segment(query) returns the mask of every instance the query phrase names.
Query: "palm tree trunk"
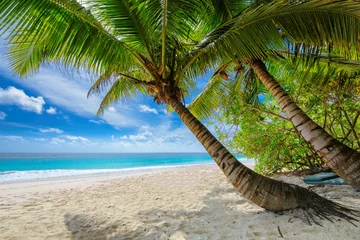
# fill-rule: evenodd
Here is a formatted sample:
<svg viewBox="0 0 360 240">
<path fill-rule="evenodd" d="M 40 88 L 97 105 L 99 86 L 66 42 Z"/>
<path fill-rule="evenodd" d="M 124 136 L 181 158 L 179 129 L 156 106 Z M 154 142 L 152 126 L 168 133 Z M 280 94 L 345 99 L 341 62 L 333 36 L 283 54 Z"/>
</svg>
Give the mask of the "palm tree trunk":
<svg viewBox="0 0 360 240">
<path fill-rule="evenodd" d="M 248 63 L 262 82 L 279 104 L 283 111 L 303 137 L 325 161 L 327 165 L 356 190 L 360 190 L 360 153 L 337 140 L 318 125 L 298 107 L 290 97 L 283 89 L 270 73 L 268 72 L 264 63 L 260 60 L 254 59 L 250 59 Z"/>
<path fill-rule="evenodd" d="M 354 212 L 326 199 L 309 190 L 296 185 L 286 183 L 279 181 L 260 175 L 248 168 L 237 160 L 211 133 L 200 121 L 196 119 L 184 105 L 174 98 L 167 101 L 172 107 L 186 125 L 196 137 L 215 161 L 228 179 L 236 189 L 248 199 L 257 205 L 268 210 L 277 211 L 289 210 L 297 208 L 308 209 L 314 209 L 317 216 L 326 218 L 330 215 L 335 215 L 350 220 L 354 219 L 345 213 L 352 213 Z M 316 221 L 311 216 L 312 220 Z"/>
</svg>

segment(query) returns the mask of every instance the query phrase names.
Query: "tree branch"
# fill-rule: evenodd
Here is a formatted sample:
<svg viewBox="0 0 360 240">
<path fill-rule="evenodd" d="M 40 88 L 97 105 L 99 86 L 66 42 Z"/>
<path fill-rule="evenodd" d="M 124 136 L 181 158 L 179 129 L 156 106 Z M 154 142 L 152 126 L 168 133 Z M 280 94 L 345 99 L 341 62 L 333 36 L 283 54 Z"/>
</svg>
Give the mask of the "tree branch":
<svg viewBox="0 0 360 240">
<path fill-rule="evenodd" d="M 246 108 L 250 109 L 260 112 L 268 114 L 278 118 L 285 121 L 292 122 L 287 118 L 277 114 L 270 111 L 265 110 L 257 108 L 253 106 L 249 106 Z"/>
</svg>

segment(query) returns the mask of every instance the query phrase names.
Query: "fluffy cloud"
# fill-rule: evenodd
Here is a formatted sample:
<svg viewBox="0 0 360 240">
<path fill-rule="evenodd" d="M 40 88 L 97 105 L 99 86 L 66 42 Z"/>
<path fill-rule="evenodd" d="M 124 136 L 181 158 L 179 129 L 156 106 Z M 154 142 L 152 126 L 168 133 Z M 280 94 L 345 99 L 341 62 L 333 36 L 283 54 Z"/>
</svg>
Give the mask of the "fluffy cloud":
<svg viewBox="0 0 360 240">
<path fill-rule="evenodd" d="M 18 77 L 14 77 L 12 73 L 7 66 L 9 65 L 9 59 L 5 53 L 6 49 L 1 45 L 3 41 L 0 37 L 0 55 L 4 56 L 0 58 L 0 70 L 2 71 L 1 75 L 6 77 L 25 87 L 33 89 L 40 93 L 43 97 L 47 99 L 57 106 L 67 110 L 79 116 L 88 117 L 94 117 L 99 107 L 102 100 L 102 96 L 94 95 L 87 99 L 87 94 L 90 86 L 89 82 L 89 75 L 84 71 L 74 71 L 64 76 L 64 72 L 57 71 L 53 69 L 46 69 L 42 68 L 37 74 L 32 75 L 28 81 L 21 81 Z M 144 124 L 144 121 L 138 118 L 135 104 L 131 103 L 123 104 L 117 102 L 116 109 L 113 107 L 108 108 L 100 118 L 117 129 L 122 128 L 132 128 Z M 90 76 L 92 80 L 97 78 L 97 76 Z M 64 91 L 59 91 L 60 88 Z"/>
<path fill-rule="evenodd" d="M 81 145 L 85 146 L 91 144 L 89 140 L 88 139 L 84 137 L 78 136 L 64 135 L 66 136 L 55 137 L 57 138 L 52 138 L 50 143 L 54 145 L 62 145 L 62 148 L 64 145 L 62 144 L 66 144 L 66 146 L 81 146 Z"/>
<path fill-rule="evenodd" d="M 156 114 L 158 114 L 157 110 L 154 108 L 150 108 L 149 106 L 143 105 L 139 105 L 140 112 L 148 112 Z"/>
<path fill-rule="evenodd" d="M 0 111 L 0 120 L 4 120 L 6 118 L 7 114 L 3 113 L 5 112 Z"/>
<path fill-rule="evenodd" d="M 127 139 L 134 140 L 145 140 L 147 139 L 146 136 L 145 136 L 141 134 L 137 135 L 132 135 L 126 136 L 126 135 L 119 138 L 125 140 Z"/>
<path fill-rule="evenodd" d="M 43 105 L 45 104 L 44 98 L 40 96 L 38 97 L 32 97 L 25 94 L 24 91 L 11 86 L 6 89 L 4 89 L 0 88 L 0 104 L 7 105 L 15 105 L 22 109 L 23 110 L 31 112 L 34 112 L 38 114 L 41 114 L 43 109 Z"/>
<path fill-rule="evenodd" d="M 64 137 L 66 137 L 66 138 L 72 141 L 79 141 L 84 142 L 88 142 L 90 141 L 86 138 L 79 136 L 72 136 L 68 135 Z"/>
<path fill-rule="evenodd" d="M 15 141 L 24 141 L 24 138 L 20 136 L 8 135 L 10 136 L 0 136 L 0 137 L 4 138 L 8 140 Z"/>
<path fill-rule="evenodd" d="M 112 113 L 113 113 L 117 112 L 115 108 L 114 107 L 110 107 L 106 110 L 108 111 Z"/>
<path fill-rule="evenodd" d="M 52 107 L 51 107 L 45 111 L 49 114 L 52 114 L 53 115 L 57 113 L 57 109 Z"/>
<path fill-rule="evenodd" d="M 126 135 L 111 135 L 111 133 L 107 139 L 100 138 L 91 140 L 85 135 L 80 136 L 78 135 L 60 135 L 50 138 L 31 138 L 32 141 L 22 141 L 22 137 L 0 136 L 4 143 L 0 143 L 0 151 L 18 151 L 20 146 L 22 152 L 40 151 L 55 152 L 204 152 L 203 148 L 190 131 L 183 125 L 179 126 L 178 124 L 171 121 L 164 122 L 161 124 L 154 126 L 140 126 L 133 132 Z"/>
<path fill-rule="evenodd" d="M 39 141 L 42 142 L 48 140 L 44 138 L 34 138 L 35 141 Z"/>
<path fill-rule="evenodd" d="M 39 129 L 40 132 L 45 133 L 56 133 L 60 134 L 64 132 L 64 131 L 57 128 L 48 128 L 46 129 Z"/>
<path fill-rule="evenodd" d="M 31 77 L 31 80 L 27 81 L 21 81 L 15 78 L 14 80 L 21 84 L 40 92 L 45 98 L 49 99 L 52 103 L 73 113 L 79 116 L 88 117 L 94 117 L 99 107 L 102 100 L 101 96 L 94 95 L 88 99 L 86 98 L 89 86 L 88 81 L 81 75 L 77 76 L 74 72 L 76 76 L 68 77 L 64 77 L 53 71 L 47 70 L 43 70 Z M 119 103 L 116 108 L 112 107 L 108 108 L 101 117 L 105 122 L 115 127 L 133 127 L 142 123 L 135 117 L 136 113 L 132 107 L 127 105 L 122 105 Z M 71 80 L 71 78 L 78 79 L 77 81 Z M 59 91 L 59 89 L 64 89 L 64 91 Z"/>
<path fill-rule="evenodd" d="M 141 126 L 138 131 L 139 133 L 136 135 L 125 135 L 121 137 L 120 138 L 120 139 L 125 140 L 130 140 L 134 141 L 143 140 L 147 140 L 148 138 L 149 137 L 153 135 L 153 133 L 149 131 L 149 126 Z"/>
<path fill-rule="evenodd" d="M 204 149 L 187 127 L 183 125 L 179 127 L 170 121 L 168 121 L 156 126 L 142 126 L 138 128 L 136 134 L 124 135 L 118 138 L 111 136 L 112 142 L 100 142 L 98 149 L 104 149 L 101 151 L 113 150 L 129 152 L 204 152 Z"/>
<path fill-rule="evenodd" d="M 66 143 L 66 140 L 58 138 L 52 138 L 52 141 L 49 143 L 56 145 L 63 144 L 61 143 Z"/>
<path fill-rule="evenodd" d="M 89 122 L 94 123 L 99 125 L 105 123 L 105 121 L 101 120 L 89 120 Z"/>
</svg>

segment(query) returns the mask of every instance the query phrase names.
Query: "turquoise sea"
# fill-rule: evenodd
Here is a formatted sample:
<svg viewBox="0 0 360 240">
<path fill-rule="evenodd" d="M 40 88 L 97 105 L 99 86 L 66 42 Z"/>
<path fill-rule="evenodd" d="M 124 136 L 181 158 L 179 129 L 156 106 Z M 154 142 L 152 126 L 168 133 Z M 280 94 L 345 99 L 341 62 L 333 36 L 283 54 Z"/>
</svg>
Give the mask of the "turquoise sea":
<svg viewBox="0 0 360 240">
<path fill-rule="evenodd" d="M 91 175 L 98 174 L 114 174 L 119 173 L 123 174 L 135 172 L 147 171 L 162 168 L 174 167 L 190 165 L 209 164 L 214 164 L 212 158 L 206 153 L 118 153 L 114 154 L 110 153 L 106 154 L 102 153 L 71 154 L 27 153 L 0 153 L 0 183 L 18 181 L 28 181 L 36 179 L 42 179 Z M 240 155 L 236 157 L 243 162 L 249 162 L 245 156 Z"/>
</svg>

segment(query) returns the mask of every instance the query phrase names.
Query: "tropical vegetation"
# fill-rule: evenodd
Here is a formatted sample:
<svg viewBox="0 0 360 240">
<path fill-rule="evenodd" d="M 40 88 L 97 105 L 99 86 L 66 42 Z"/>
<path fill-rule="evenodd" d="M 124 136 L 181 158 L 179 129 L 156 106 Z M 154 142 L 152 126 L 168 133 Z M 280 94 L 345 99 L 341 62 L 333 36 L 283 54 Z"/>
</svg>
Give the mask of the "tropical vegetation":
<svg viewBox="0 0 360 240">
<path fill-rule="evenodd" d="M 235 153 L 242 154 L 254 159 L 256 163 L 255 171 L 268 174 L 284 171 L 290 171 L 309 170 L 313 172 L 329 169 L 323 160 L 304 140 L 289 120 L 283 113 L 274 99 L 256 77 L 252 70 L 248 67 L 243 78 L 236 80 L 230 79 L 224 87 L 231 93 L 225 95 L 215 117 L 211 119 L 217 129 L 219 138 Z M 267 65 L 271 74 L 280 80 L 281 84 L 297 103 L 310 117 L 335 137 L 355 150 L 360 150 L 358 133 L 360 129 L 359 117 L 360 113 L 359 99 L 360 95 L 359 88 L 359 65 L 355 62 L 347 62 L 345 66 L 313 59 L 308 65 L 302 60 L 292 59 L 267 59 Z M 242 85 L 240 89 L 234 87 L 242 80 Z"/>
<path fill-rule="evenodd" d="M 223 79 L 227 79 L 226 68 L 232 63 L 239 63 L 234 70 L 239 72 L 243 67 L 244 63 L 249 65 L 266 88 L 279 104 L 285 114 L 305 141 L 323 158 L 327 165 L 356 190 L 360 190 L 360 153 L 339 141 L 317 124 L 301 109 L 295 103 L 268 71 L 262 59 L 266 57 L 260 55 L 248 57 L 245 61 L 238 57 L 238 53 L 242 54 L 244 48 L 250 46 L 230 45 L 238 42 L 233 37 L 240 33 L 244 33 L 247 25 L 242 22 L 249 15 L 253 14 L 257 16 L 255 23 L 259 22 L 263 23 L 269 17 L 265 14 L 270 14 L 277 23 L 275 32 L 282 37 L 283 45 L 282 49 L 273 43 L 272 53 L 279 55 L 278 51 L 283 51 L 286 43 L 288 52 L 295 54 L 299 52 L 307 54 L 311 53 L 321 54 L 324 48 L 341 53 L 347 56 L 356 56 L 359 43 L 358 39 L 359 25 L 350 23 L 357 20 L 355 7 L 348 11 L 355 14 L 346 21 L 333 15 L 339 12 L 340 8 L 345 9 L 356 2 L 350 1 L 338 1 L 339 9 L 328 8 L 335 3 L 331 1 L 313 1 L 297 2 L 290 4 L 280 1 L 275 1 L 269 4 L 262 4 L 258 7 L 249 9 L 242 13 L 232 18 L 210 33 L 203 45 L 218 43 L 225 48 L 237 49 L 241 47 L 241 51 L 235 51 L 235 59 L 220 66 L 215 75 L 220 75 Z M 201 112 L 207 113 L 211 111 L 202 111 L 203 107 L 213 108 L 213 104 L 207 104 L 206 97 L 198 97 L 190 108 L 199 118 L 203 113 L 197 114 L 199 107 Z M 272 32 L 264 29 L 263 37 L 273 37 Z M 212 92 L 214 87 L 204 88 L 203 96 Z M 339 20 L 337 29 L 332 27 L 334 19 Z M 263 46 L 264 53 L 269 46 Z M 294 9 L 294 4 L 301 7 Z M 322 22 L 322 25 L 312 23 Z M 314 15 L 307 15 L 311 11 Z M 320 12 L 327 13 L 323 16 Z M 287 19 L 283 22 L 285 15 Z M 244 37 L 239 35 L 239 39 Z"/>
</svg>

